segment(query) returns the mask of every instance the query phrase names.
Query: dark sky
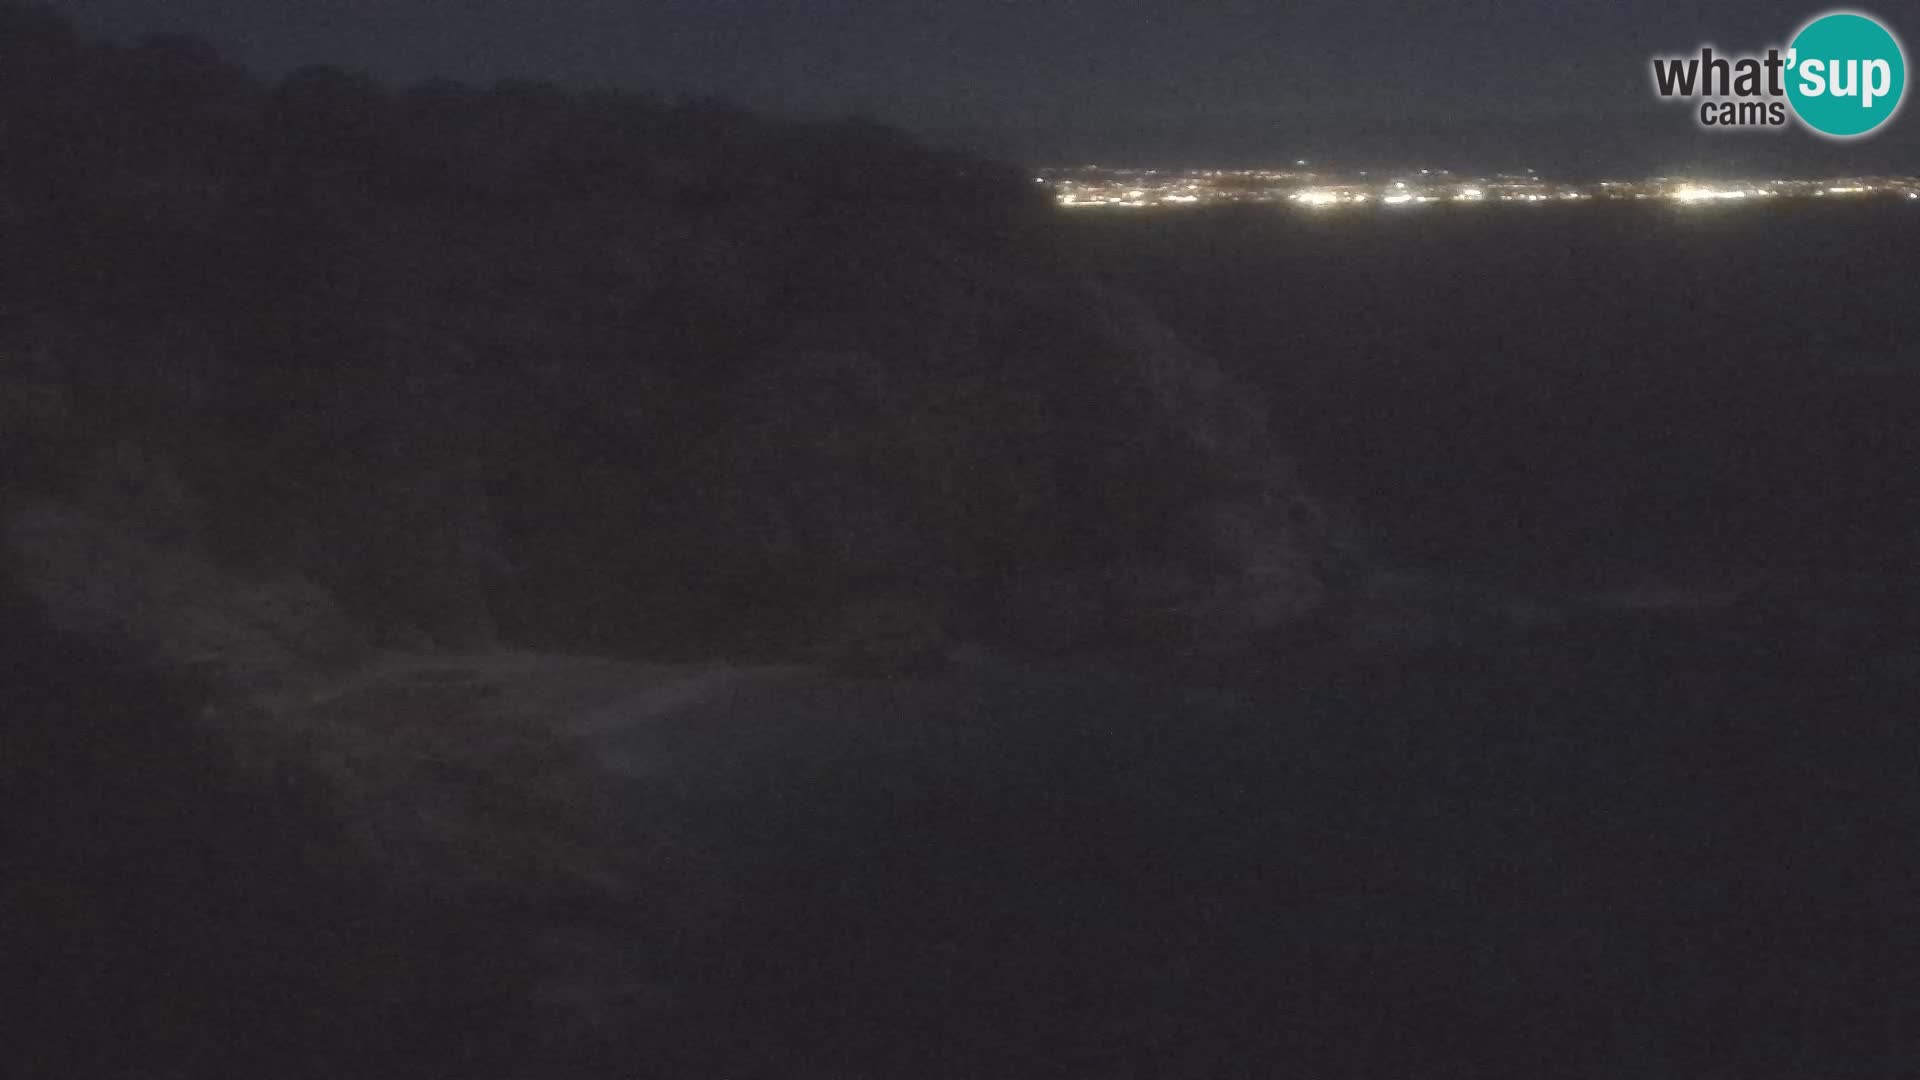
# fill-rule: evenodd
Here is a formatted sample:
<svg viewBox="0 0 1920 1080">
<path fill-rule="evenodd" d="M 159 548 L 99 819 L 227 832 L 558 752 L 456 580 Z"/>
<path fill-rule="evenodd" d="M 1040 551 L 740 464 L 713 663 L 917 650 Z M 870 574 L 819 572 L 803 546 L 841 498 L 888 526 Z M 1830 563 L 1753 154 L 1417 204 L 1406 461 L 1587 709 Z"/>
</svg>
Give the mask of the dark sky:
<svg viewBox="0 0 1920 1080">
<path fill-rule="evenodd" d="M 54 0 L 84 23 L 120 36 L 159 30 L 199 34 L 263 73 L 319 61 L 363 68 L 395 82 L 437 75 L 480 81 L 509 76 L 723 94 L 752 106 L 802 114 L 867 113 L 941 141 L 960 141 L 1043 165 L 1088 160 L 1140 163 L 1269 161 L 1302 156 L 1384 164 L 1510 165 L 1569 171 L 1705 166 L 1777 159 L 1820 171 L 1916 162 L 1915 115 L 1905 113 L 1892 132 L 1863 145 L 1826 144 L 1796 130 L 1738 135 L 1700 133 L 1681 106 L 1655 107 L 1646 75 L 1650 56 L 1711 44 L 1742 51 L 1780 43 L 1826 4 L 1731 0 L 1593 0 L 1527 4 L 1472 0 L 433 0 Z M 1904 0 L 1877 13 L 1900 15 Z"/>
</svg>

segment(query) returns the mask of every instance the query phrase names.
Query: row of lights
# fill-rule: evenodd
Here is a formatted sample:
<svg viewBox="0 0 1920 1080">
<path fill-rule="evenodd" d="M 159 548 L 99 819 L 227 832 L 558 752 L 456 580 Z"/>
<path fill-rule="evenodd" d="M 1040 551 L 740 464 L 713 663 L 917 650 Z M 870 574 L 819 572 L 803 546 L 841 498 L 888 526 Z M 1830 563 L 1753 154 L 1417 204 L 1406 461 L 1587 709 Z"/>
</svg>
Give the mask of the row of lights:
<svg viewBox="0 0 1920 1080">
<path fill-rule="evenodd" d="M 1450 196 L 1422 195 L 1399 190 L 1379 197 L 1384 205 L 1422 204 L 1445 201 L 1464 202 L 1485 201 L 1488 197 L 1486 191 L 1480 188 L 1463 188 Z M 1315 207 L 1370 202 L 1375 197 L 1371 194 L 1317 189 L 1297 193 L 1290 197 L 1293 202 Z M 1499 201 L 1522 202 L 1570 201 L 1590 198 L 1585 193 L 1568 191 L 1553 195 L 1534 193 L 1500 195 L 1496 197 Z"/>
<path fill-rule="evenodd" d="M 1667 197 L 1684 205 L 1720 201 L 1774 198 L 1782 193 L 1769 189 L 1716 189 L 1687 185 L 1671 191 Z M 1292 201 L 1314 207 L 1370 202 L 1373 196 L 1369 194 L 1322 190 L 1309 190 L 1292 195 Z M 1498 195 L 1499 201 L 1535 203 L 1553 201 L 1574 201 L 1592 198 L 1588 193 L 1568 191 L 1552 195 L 1537 193 Z M 1438 196 L 1414 195 L 1397 191 L 1381 197 L 1380 201 L 1387 205 L 1423 204 L 1445 200 Z M 1814 193 L 1818 196 L 1868 194 L 1876 189 L 1864 186 L 1835 186 Z M 1487 197 L 1483 189 L 1467 188 L 1454 193 L 1450 201 L 1481 201 Z M 1905 196 L 1910 200 L 1920 200 L 1920 192 L 1910 192 Z M 1653 197 L 1642 193 L 1634 198 L 1643 199 Z"/>
<path fill-rule="evenodd" d="M 1682 204 L 1692 204 L 1774 198 L 1784 193 L 1772 187 L 1716 188 L 1693 184 L 1683 184 L 1660 195 L 1639 191 L 1631 197 L 1640 200 L 1663 197 Z M 1395 206 L 1446 201 L 1475 202 L 1490 199 L 1488 192 L 1480 187 L 1461 187 L 1449 196 L 1422 194 L 1409 190 L 1406 182 L 1398 181 L 1390 191 L 1377 197 L 1382 204 Z M 1290 201 L 1309 207 L 1328 207 L 1346 204 L 1368 204 L 1377 198 L 1373 193 L 1342 188 L 1319 188 L 1300 191 L 1290 196 Z M 1063 205 L 1143 207 L 1149 205 L 1146 189 L 1132 189 L 1121 195 L 1087 198 L 1068 192 L 1061 196 Z M 1539 203 L 1553 201 L 1579 201 L 1594 197 L 1588 192 L 1564 191 L 1554 194 L 1535 192 L 1498 194 L 1490 197 L 1505 202 Z M 1817 196 L 1869 194 L 1882 189 L 1861 185 L 1835 185 L 1811 193 Z M 1185 205 L 1201 203 L 1203 199 L 1190 184 L 1187 193 L 1160 196 L 1158 202 Z M 1920 192 L 1906 192 L 1908 200 L 1920 200 Z M 1605 183 L 1602 187 L 1612 188 L 1620 185 Z"/>
</svg>

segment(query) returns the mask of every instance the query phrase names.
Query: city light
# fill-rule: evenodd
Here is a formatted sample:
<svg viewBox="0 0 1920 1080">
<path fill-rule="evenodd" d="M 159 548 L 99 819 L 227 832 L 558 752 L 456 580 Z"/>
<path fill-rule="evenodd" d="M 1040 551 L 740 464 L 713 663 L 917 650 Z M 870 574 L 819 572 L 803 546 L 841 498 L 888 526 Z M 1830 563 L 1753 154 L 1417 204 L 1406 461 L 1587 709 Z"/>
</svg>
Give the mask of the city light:
<svg viewBox="0 0 1920 1080">
<path fill-rule="evenodd" d="M 1711 189 L 1688 185 L 1672 191 L 1671 198 L 1683 203 L 1695 203 L 1719 200 L 1741 200 L 1749 197 L 1751 193 L 1745 189 Z"/>
<path fill-rule="evenodd" d="M 1302 158 L 1289 167 L 1263 169 L 1145 170 L 1093 167 L 1043 171 L 1038 179 L 1050 186 L 1058 205 L 1070 208 L 1130 208 L 1287 204 L 1319 209 L 1375 203 L 1395 207 L 1443 202 L 1492 202 L 1532 205 L 1553 203 L 1586 204 L 1657 199 L 1685 205 L 1845 196 L 1920 199 L 1920 177 L 1847 177 L 1812 179 L 1756 178 L 1713 181 L 1675 177 L 1571 183 L 1558 182 L 1534 172 L 1458 176 L 1444 168 L 1400 171 L 1401 179 L 1368 179 L 1368 172 L 1341 175 L 1329 170 L 1308 170 Z"/>
</svg>

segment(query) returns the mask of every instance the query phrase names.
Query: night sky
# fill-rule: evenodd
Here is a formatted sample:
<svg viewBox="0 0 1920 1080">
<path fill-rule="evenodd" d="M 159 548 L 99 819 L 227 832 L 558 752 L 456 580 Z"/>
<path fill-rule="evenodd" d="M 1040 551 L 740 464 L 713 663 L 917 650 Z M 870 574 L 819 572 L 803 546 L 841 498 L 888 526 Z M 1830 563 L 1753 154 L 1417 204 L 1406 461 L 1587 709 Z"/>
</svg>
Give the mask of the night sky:
<svg viewBox="0 0 1920 1080">
<path fill-rule="evenodd" d="M 1681 105 L 1657 106 L 1647 85 L 1650 56 L 1691 51 L 1706 42 L 1737 52 L 1780 43 L 1826 5 L 1742 0 L 1621 0 L 1584 4 L 1408 0 L 1180 0 L 315 0 L 54 0 L 86 25 L 122 37 L 157 31 L 196 33 L 265 74 L 319 61 L 366 69 L 392 82 L 439 75 L 480 82 L 507 76 L 723 95 L 754 107 L 805 115 L 867 114 L 943 142 L 956 142 L 1034 163 L 1195 164 L 1263 163 L 1304 156 L 1338 164 L 1424 164 L 1462 168 L 1536 167 L 1571 174 L 1772 164 L 1824 172 L 1920 167 L 1920 122 L 1905 114 L 1888 133 L 1862 144 L 1831 145 L 1794 130 L 1727 135 L 1699 132 Z M 1867 5 L 1911 38 L 1900 4 Z"/>
</svg>

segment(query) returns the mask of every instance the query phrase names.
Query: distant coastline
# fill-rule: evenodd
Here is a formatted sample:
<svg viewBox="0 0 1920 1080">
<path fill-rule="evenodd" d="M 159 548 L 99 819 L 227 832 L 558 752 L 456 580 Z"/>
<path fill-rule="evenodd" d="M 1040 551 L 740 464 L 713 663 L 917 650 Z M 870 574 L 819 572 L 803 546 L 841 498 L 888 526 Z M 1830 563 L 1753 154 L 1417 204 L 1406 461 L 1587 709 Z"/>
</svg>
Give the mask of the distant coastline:
<svg viewBox="0 0 1920 1080">
<path fill-rule="evenodd" d="M 1476 175 L 1425 169 L 1397 173 L 1366 171 L 1350 174 L 1300 167 L 1286 169 L 1141 169 L 1094 166 L 1039 171 L 1035 181 L 1049 186 L 1058 205 L 1077 209 L 1171 207 L 1250 204 L 1285 204 L 1317 209 L 1362 205 L 1411 206 L 1439 203 L 1523 203 L 1663 200 L 1685 205 L 1802 199 L 1905 200 L 1920 206 L 1920 176 L 1856 176 L 1809 179 L 1754 178 L 1711 179 L 1671 176 L 1589 182 L 1558 181 L 1535 173 Z"/>
</svg>

